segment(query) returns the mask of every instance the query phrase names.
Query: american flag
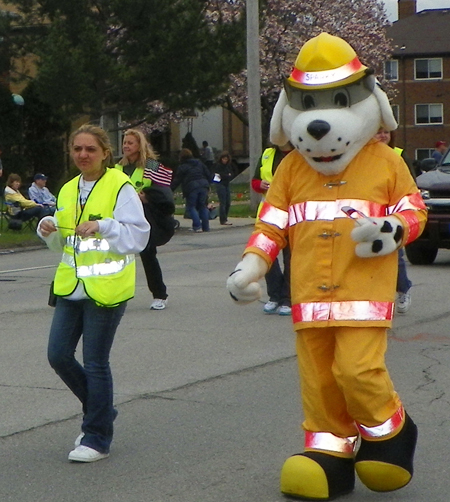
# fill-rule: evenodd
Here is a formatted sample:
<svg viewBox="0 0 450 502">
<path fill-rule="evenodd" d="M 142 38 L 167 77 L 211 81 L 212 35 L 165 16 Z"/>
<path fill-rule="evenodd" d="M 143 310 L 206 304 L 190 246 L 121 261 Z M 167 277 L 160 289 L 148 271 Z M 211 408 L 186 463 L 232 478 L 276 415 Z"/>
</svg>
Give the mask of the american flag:
<svg viewBox="0 0 450 502">
<path fill-rule="evenodd" d="M 170 186 L 172 181 L 173 171 L 157 161 L 153 160 L 149 162 L 148 161 L 144 169 L 144 178 L 150 178 L 154 184 L 162 186 Z"/>
</svg>

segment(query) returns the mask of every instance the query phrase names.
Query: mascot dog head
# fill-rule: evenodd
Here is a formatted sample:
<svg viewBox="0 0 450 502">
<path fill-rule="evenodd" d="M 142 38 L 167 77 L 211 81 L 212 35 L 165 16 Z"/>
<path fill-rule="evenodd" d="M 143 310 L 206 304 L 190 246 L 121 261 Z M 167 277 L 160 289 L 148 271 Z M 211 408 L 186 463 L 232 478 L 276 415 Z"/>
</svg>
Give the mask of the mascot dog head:
<svg viewBox="0 0 450 502">
<path fill-rule="evenodd" d="M 322 33 L 304 44 L 295 62 L 294 68 L 289 78 L 285 80 L 285 89 L 281 92 L 273 113 L 270 126 L 270 140 L 280 147 L 289 141 L 302 155 L 313 169 L 326 175 L 332 175 L 342 172 L 362 147 L 374 136 L 381 125 L 388 130 L 394 130 L 397 126 L 387 97 L 368 68 L 361 63 L 352 47 L 342 39 L 326 33 Z"/>
</svg>

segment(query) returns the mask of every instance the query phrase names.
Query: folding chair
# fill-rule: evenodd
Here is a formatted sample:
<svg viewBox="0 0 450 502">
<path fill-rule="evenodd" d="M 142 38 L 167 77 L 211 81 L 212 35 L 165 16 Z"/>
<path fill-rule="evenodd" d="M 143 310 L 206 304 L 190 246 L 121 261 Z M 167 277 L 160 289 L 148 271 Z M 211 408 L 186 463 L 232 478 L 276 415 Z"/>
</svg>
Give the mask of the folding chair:
<svg viewBox="0 0 450 502">
<path fill-rule="evenodd" d="M 2 201 L 6 209 L 3 214 L 4 218 L 6 222 L 6 228 L 12 230 L 19 231 L 28 229 L 33 232 L 36 230 L 38 219 L 35 217 L 25 221 L 19 218 L 16 218 L 15 215 L 18 211 L 17 212 L 18 207 L 20 212 L 20 204 L 17 202 L 12 203 L 5 200 Z"/>
</svg>

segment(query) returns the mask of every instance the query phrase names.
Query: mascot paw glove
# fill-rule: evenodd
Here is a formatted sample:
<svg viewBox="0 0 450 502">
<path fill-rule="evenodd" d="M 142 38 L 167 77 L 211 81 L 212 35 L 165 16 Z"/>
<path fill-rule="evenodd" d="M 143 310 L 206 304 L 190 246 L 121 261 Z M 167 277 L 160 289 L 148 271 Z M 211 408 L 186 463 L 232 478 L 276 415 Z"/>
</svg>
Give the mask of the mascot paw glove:
<svg viewBox="0 0 450 502">
<path fill-rule="evenodd" d="M 356 255 L 362 258 L 370 258 L 378 256 L 383 256 L 392 253 L 400 247 L 403 235 L 403 227 L 399 219 L 394 216 L 375 218 L 361 218 L 356 221 L 356 227 L 352 230 L 351 235 L 352 239 L 358 243 L 355 249 Z"/>
<path fill-rule="evenodd" d="M 227 288 L 232 298 L 240 305 L 244 305 L 259 299 L 261 296 L 261 286 L 257 283 L 268 271 L 267 263 L 259 256 L 253 253 L 249 253 L 244 256 L 242 261 L 238 263 L 233 273 L 228 277 L 227 284 Z"/>
</svg>

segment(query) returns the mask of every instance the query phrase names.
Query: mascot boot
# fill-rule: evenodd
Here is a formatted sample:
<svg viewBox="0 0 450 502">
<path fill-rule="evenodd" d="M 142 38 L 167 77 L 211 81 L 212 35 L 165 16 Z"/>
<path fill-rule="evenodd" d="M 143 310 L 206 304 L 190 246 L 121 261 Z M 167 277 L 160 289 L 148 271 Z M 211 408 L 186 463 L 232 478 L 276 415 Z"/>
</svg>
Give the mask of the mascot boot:
<svg viewBox="0 0 450 502">
<path fill-rule="evenodd" d="M 370 428 L 357 424 L 361 434 L 361 444 L 356 457 L 355 467 L 359 478 L 370 490 L 382 492 L 396 490 L 405 486 L 413 477 L 413 460 L 417 437 L 417 427 L 409 416 L 405 412 L 401 407 L 396 414 L 380 426 Z"/>
<path fill-rule="evenodd" d="M 305 443 L 305 452 L 288 458 L 283 466 L 281 473 L 281 492 L 288 497 L 297 498 L 304 500 L 330 500 L 353 491 L 355 485 L 354 458 L 353 454 L 357 437 L 340 438 L 330 433 L 321 433 L 306 432 Z"/>
</svg>

